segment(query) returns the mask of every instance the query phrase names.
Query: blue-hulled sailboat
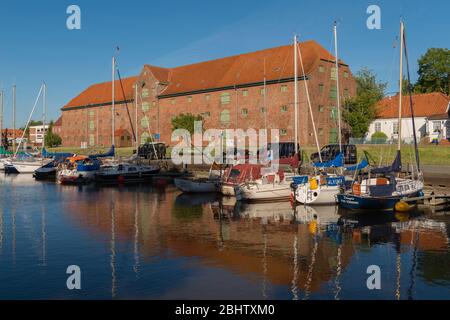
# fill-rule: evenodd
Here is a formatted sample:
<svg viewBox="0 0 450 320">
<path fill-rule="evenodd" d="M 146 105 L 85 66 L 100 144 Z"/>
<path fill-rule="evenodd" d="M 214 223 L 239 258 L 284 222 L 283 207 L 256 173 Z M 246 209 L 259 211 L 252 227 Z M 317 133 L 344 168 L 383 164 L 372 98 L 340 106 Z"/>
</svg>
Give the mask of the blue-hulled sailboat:
<svg viewBox="0 0 450 320">
<path fill-rule="evenodd" d="M 409 92 L 414 136 L 417 172 L 412 174 L 412 176 L 407 178 L 400 178 L 399 175 L 402 170 L 401 149 L 402 94 L 403 84 L 403 48 L 405 45 L 405 56 L 407 61 L 407 56 L 404 25 L 401 21 L 400 34 L 400 63 L 399 116 L 398 148 L 395 160 L 390 166 L 370 170 L 368 176 L 359 178 L 355 180 L 351 189 L 338 195 L 338 200 L 340 207 L 355 210 L 394 210 L 397 203 L 403 200 L 423 196 L 423 176 L 420 167 L 413 108 L 411 91 Z M 408 65 L 408 81 L 410 79 Z"/>
</svg>

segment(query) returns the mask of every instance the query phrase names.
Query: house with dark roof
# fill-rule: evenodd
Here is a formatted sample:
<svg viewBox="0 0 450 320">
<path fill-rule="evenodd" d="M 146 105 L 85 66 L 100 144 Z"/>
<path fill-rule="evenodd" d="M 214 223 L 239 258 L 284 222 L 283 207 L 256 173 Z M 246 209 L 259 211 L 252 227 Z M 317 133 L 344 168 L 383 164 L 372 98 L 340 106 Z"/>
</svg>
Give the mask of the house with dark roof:
<svg viewBox="0 0 450 320">
<path fill-rule="evenodd" d="M 62 138 L 64 146 L 108 146 L 113 142 L 112 125 L 113 117 L 115 120 L 114 128 L 126 130 L 137 138 L 137 143 L 142 143 L 151 138 L 172 145 L 176 143 L 171 141 L 173 117 L 185 113 L 189 113 L 202 116 L 204 129 L 240 129 L 244 130 L 279 129 L 281 141 L 294 141 L 294 45 L 287 45 L 244 54 L 172 68 L 144 65 L 139 75 L 115 81 L 115 112 L 113 116 L 112 111 L 112 82 L 106 82 L 93 85 L 68 102 L 62 109 Z M 315 41 L 308 41 L 300 44 L 303 61 L 303 69 L 298 62 L 299 96 L 299 140 L 301 144 L 314 144 L 313 128 L 310 119 L 305 89 L 308 84 L 318 134 L 320 143 L 337 142 L 337 109 L 336 104 L 338 93 L 342 98 L 356 94 L 356 85 L 348 65 L 339 60 L 340 90 L 337 94 L 336 85 L 337 73 L 334 56 Z"/>
<path fill-rule="evenodd" d="M 414 121 L 416 130 L 416 136 L 419 141 L 431 142 L 436 139 L 439 141 L 450 139 L 450 97 L 442 93 L 436 93 L 417 94 L 413 95 L 412 99 L 413 103 Z M 386 97 L 377 104 L 377 119 L 370 125 L 367 138 L 371 139 L 372 135 L 377 132 L 382 132 L 386 134 L 389 141 L 398 141 L 398 137 L 399 96 Z M 409 97 L 403 97 L 402 102 L 402 128 L 401 139 L 406 143 L 414 143 L 414 132 L 412 122 L 412 116 Z"/>
</svg>

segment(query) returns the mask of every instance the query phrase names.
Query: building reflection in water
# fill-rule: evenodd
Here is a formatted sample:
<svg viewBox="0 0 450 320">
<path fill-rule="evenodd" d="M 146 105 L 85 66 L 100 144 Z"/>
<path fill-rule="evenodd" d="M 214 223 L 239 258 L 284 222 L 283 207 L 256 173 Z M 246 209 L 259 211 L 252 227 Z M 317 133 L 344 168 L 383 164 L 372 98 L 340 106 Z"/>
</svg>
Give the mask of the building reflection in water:
<svg viewBox="0 0 450 320">
<path fill-rule="evenodd" d="M 396 279 L 391 297 L 414 299 L 414 288 L 415 276 L 419 273 L 425 278 L 448 280 L 448 271 L 436 270 L 428 274 L 419 258 L 426 259 L 426 252 L 444 251 L 448 260 L 448 236 L 445 223 L 414 215 L 396 216 L 380 214 L 355 216 L 338 210 L 334 207 L 320 207 L 316 208 L 300 206 L 293 209 L 289 203 L 248 204 L 238 203 L 234 199 L 219 198 L 216 194 L 193 195 L 181 194 L 170 187 L 166 189 L 109 188 L 80 190 L 62 187 L 60 191 L 72 194 L 73 201 L 65 203 L 65 210 L 73 221 L 99 238 L 110 233 L 110 257 L 113 297 L 117 296 L 117 285 L 116 250 L 120 243 L 132 244 L 133 270 L 137 278 L 142 267 L 161 256 L 194 257 L 204 266 L 225 269 L 253 281 L 261 281 L 261 299 L 272 298 L 271 290 L 276 286 L 290 287 L 291 299 L 311 299 L 315 293 L 328 289 L 331 297 L 338 300 L 346 289 L 343 277 L 353 258 L 361 249 L 366 252 L 378 244 L 393 244 L 396 254 L 395 259 Z M 403 264 L 411 256 L 410 268 L 406 273 Z M 406 289 L 401 286 L 404 277 L 410 278 Z M 411 250 L 411 255 L 402 255 L 406 250 Z"/>
</svg>

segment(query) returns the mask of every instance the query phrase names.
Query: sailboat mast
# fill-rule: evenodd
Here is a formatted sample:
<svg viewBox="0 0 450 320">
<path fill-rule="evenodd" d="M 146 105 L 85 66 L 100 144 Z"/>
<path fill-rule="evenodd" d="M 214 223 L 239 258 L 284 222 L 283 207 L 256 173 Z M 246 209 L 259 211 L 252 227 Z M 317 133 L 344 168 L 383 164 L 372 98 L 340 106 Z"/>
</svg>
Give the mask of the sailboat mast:
<svg viewBox="0 0 450 320">
<path fill-rule="evenodd" d="M 402 110 L 403 78 L 403 44 L 404 28 L 403 21 L 401 21 L 400 26 L 400 61 L 399 82 L 399 104 L 398 125 L 398 151 L 402 150 L 401 149 L 401 145 L 402 123 Z"/>
<path fill-rule="evenodd" d="M 267 88 L 266 81 L 266 59 L 264 58 L 264 93 L 263 99 L 264 111 L 264 119 L 266 134 L 267 136 L 267 114 L 266 97 L 266 86 Z"/>
<path fill-rule="evenodd" d="M 0 92 L 0 147 L 3 147 L 3 103 L 4 99 L 3 97 L 4 93 L 2 89 Z"/>
<path fill-rule="evenodd" d="M 44 81 L 43 86 L 43 122 L 43 132 L 42 149 L 46 148 L 45 147 L 46 127 L 46 89 L 46 84 Z"/>
<path fill-rule="evenodd" d="M 137 82 L 135 85 L 135 142 L 136 150 L 137 150 L 139 146 L 138 141 L 138 100 L 137 102 L 138 93 Z"/>
<path fill-rule="evenodd" d="M 116 65 L 115 57 L 113 57 L 112 60 L 112 110 L 112 127 L 111 138 L 112 144 L 114 147 L 115 143 L 115 68 L 116 70 L 115 63 Z"/>
<path fill-rule="evenodd" d="M 342 135 L 341 124 L 340 107 L 341 109 L 340 100 L 340 94 L 339 73 L 339 66 L 338 49 L 337 28 L 337 24 L 335 21 L 334 28 L 334 36 L 335 48 L 336 78 L 337 100 L 337 106 L 338 128 L 338 136 L 340 153 L 342 153 Z"/>
<path fill-rule="evenodd" d="M 294 47 L 293 45 L 294 51 L 294 130 L 295 140 L 294 138 L 295 144 L 295 152 L 297 155 L 299 151 L 298 148 L 298 67 L 297 62 L 298 64 L 297 47 L 297 35 L 295 35 L 294 38 Z"/>
<path fill-rule="evenodd" d="M 12 89 L 13 99 L 13 108 L 12 112 L 13 138 L 13 150 L 17 149 L 16 148 L 16 85 L 14 84 Z"/>
</svg>

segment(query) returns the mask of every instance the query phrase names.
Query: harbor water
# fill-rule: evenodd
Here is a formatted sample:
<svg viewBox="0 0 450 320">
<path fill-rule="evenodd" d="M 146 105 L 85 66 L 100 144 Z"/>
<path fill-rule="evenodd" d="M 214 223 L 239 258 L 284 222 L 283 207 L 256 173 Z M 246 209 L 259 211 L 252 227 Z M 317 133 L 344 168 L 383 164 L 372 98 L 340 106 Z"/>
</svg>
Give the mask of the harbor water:
<svg viewBox="0 0 450 320">
<path fill-rule="evenodd" d="M 291 207 L 290 203 L 243 204 L 214 194 L 192 195 L 182 194 L 172 186 L 156 187 L 149 185 L 115 187 L 81 186 L 63 186 L 50 182 L 36 182 L 28 175 L 6 176 L 2 174 L 0 180 L 0 299 L 281 299 L 285 300 L 324 299 L 450 299 L 450 214 L 443 212 L 436 213 L 415 211 L 407 214 L 382 213 L 355 215 L 330 207 Z M 66 284 L 69 275 L 66 271 L 69 266 L 78 266 L 81 271 L 81 290 L 69 290 Z M 367 283 L 369 266 L 379 266 L 381 290 L 369 290 Z"/>
</svg>

